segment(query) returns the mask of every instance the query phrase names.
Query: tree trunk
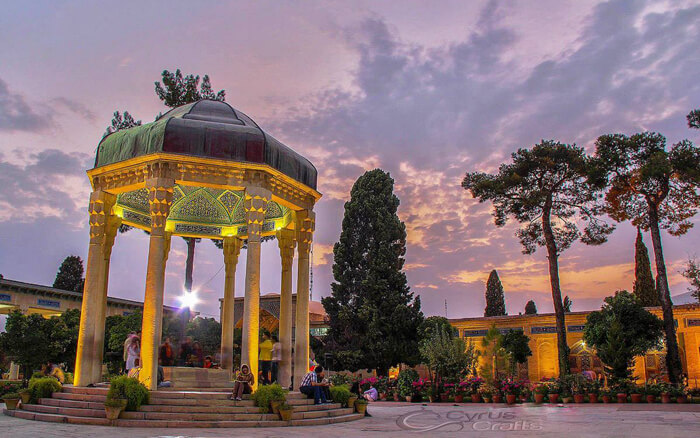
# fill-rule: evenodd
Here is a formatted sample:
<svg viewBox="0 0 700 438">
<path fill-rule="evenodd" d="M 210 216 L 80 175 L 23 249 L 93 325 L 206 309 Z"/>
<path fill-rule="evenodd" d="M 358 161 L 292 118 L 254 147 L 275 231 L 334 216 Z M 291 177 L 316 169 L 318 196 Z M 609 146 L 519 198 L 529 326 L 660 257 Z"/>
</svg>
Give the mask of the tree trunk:
<svg viewBox="0 0 700 438">
<path fill-rule="evenodd" d="M 648 210 L 650 230 L 657 272 L 658 293 L 662 308 L 667 351 L 666 356 L 667 369 L 671 383 L 677 383 L 681 382 L 682 367 L 681 363 L 676 335 L 675 324 L 672 305 L 668 283 L 660 233 L 657 207 L 652 202 L 648 202 Z"/>
<path fill-rule="evenodd" d="M 188 292 L 192 292 L 193 276 L 193 266 L 195 250 L 196 240 L 195 238 L 184 238 L 187 243 L 187 252 L 186 267 L 184 288 Z"/>
<path fill-rule="evenodd" d="M 550 213 L 551 211 L 551 200 L 549 200 L 543 211 L 542 224 L 548 256 L 549 271 L 553 302 L 555 311 L 558 351 L 559 372 L 561 376 L 568 375 L 570 371 L 568 358 L 569 352 L 566 336 L 565 314 L 562 300 L 558 268 L 558 257 L 556 243 L 552 229 Z"/>
</svg>

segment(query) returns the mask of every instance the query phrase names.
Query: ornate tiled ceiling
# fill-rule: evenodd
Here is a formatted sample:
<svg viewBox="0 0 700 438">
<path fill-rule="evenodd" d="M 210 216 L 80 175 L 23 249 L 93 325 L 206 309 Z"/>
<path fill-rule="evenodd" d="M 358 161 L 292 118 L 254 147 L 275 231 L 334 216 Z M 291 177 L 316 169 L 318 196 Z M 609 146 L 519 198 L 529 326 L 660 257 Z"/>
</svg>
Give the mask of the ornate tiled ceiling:
<svg viewBox="0 0 700 438">
<path fill-rule="evenodd" d="M 225 234 L 244 235 L 248 229 L 245 225 L 245 211 L 242 203 L 244 192 L 229 190 L 175 185 L 173 195 L 173 200 L 168 219 L 172 229 L 176 234 L 214 236 L 220 236 Z M 117 200 L 117 207 L 124 221 L 139 227 L 146 227 L 150 224 L 148 196 L 148 190 L 144 188 L 120 194 Z M 289 209 L 271 200 L 268 204 L 263 232 L 272 232 L 282 222 L 289 219 Z"/>
</svg>

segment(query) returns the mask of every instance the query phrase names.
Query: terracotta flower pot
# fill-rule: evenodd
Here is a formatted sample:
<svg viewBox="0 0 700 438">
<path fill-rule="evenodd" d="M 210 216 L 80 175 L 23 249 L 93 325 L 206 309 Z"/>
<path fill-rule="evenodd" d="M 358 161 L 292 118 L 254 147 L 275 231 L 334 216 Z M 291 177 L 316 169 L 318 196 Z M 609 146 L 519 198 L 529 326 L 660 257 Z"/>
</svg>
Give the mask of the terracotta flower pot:
<svg viewBox="0 0 700 438">
<path fill-rule="evenodd" d="M 3 399 L 4 402 L 7 410 L 15 410 L 20 400 L 19 398 L 15 399 Z"/>
<path fill-rule="evenodd" d="M 30 400 L 31 396 L 31 393 L 29 392 L 22 392 L 24 393 L 20 393 L 20 398 L 22 402 L 22 405 L 28 404 Z"/>
<path fill-rule="evenodd" d="M 605 395 L 603 396 L 602 397 L 603 403 L 611 403 L 612 400 L 610 396 L 609 395 Z"/>
<path fill-rule="evenodd" d="M 123 408 L 119 407 L 109 406 L 105 406 L 106 419 L 111 420 L 117 420 Z"/>
<path fill-rule="evenodd" d="M 440 401 L 443 402 L 448 402 L 449 400 L 449 394 L 442 393 L 441 395 L 440 393 Z"/>
<path fill-rule="evenodd" d="M 512 405 L 515 404 L 517 396 L 514 394 L 506 394 L 506 402 L 508 405 Z"/>
<path fill-rule="evenodd" d="M 491 397 L 483 397 L 484 404 L 485 403 L 491 403 L 492 399 Z"/>
<path fill-rule="evenodd" d="M 573 401 L 573 397 L 569 396 L 567 397 L 562 397 L 562 401 L 564 404 L 568 404 L 572 402 Z"/>
<path fill-rule="evenodd" d="M 413 396 L 405 396 L 405 400 L 408 402 L 412 402 Z"/>
<path fill-rule="evenodd" d="M 454 402 L 457 403 L 462 403 L 464 398 L 465 397 L 461 394 L 458 394 L 454 396 Z"/>
<path fill-rule="evenodd" d="M 579 404 L 584 403 L 584 394 L 574 394 L 573 398 L 574 398 L 575 403 Z"/>
<path fill-rule="evenodd" d="M 549 402 L 554 404 L 557 403 L 558 403 L 559 395 L 560 394 L 555 393 L 553 393 L 548 395 Z"/>
<path fill-rule="evenodd" d="M 475 394 L 471 394 L 471 401 L 474 403 L 480 403 L 482 400 L 482 398 L 480 394 L 478 393 L 473 393 Z"/>
<path fill-rule="evenodd" d="M 352 396 L 348 398 L 347 407 L 353 407 L 355 402 L 358 398 L 359 397 L 353 396 Z"/>
<path fill-rule="evenodd" d="M 387 395 L 385 394 L 387 393 L 380 393 L 379 395 L 379 399 L 382 400 L 386 400 Z"/>
<path fill-rule="evenodd" d="M 655 403 L 655 395 L 647 395 L 646 398 L 647 403 Z"/>
<path fill-rule="evenodd" d="M 627 394 L 625 393 L 618 393 L 617 396 L 617 403 L 626 403 L 627 399 Z"/>
<path fill-rule="evenodd" d="M 687 397 L 684 395 L 680 396 L 678 396 L 676 400 L 678 404 L 683 404 L 687 402 Z"/>
<path fill-rule="evenodd" d="M 493 402 L 496 403 L 501 403 L 503 402 L 503 398 L 502 395 L 498 394 L 497 395 L 493 395 Z"/>
<path fill-rule="evenodd" d="M 367 403 L 355 403 L 355 408 L 357 412 L 357 413 L 362 414 L 364 415 L 366 411 L 367 407 Z"/>
<path fill-rule="evenodd" d="M 630 395 L 631 401 L 633 403 L 641 403 L 644 395 L 635 393 Z"/>
<path fill-rule="evenodd" d="M 598 398 L 597 394 L 593 393 L 589 393 L 588 395 L 589 399 L 589 403 L 598 403 Z"/>
<path fill-rule="evenodd" d="M 671 398 L 670 394 L 666 393 L 663 393 L 661 396 L 662 403 L 671 403 Z"/>
<path fill-rule="evenodd" d="M 535 393 L 534 396 L 534 400 L 536 404 L 542 404 L 544 400 L 545 394 L 537 393 Z"/>
<path fill-rule="evenodd" d="M 394 401 L 396 401 L 396 402 L 400 401 L 399 395 L 398 393 L 394 393 L 393 396 Z"/>
<path fill-rule="evenodd" d="M 285 410 L 278 410 L 281 420 L 286 421 L 290 421 L 292 417 L 293 410 L 291 409 L 289 409 Z"/>
</svg>

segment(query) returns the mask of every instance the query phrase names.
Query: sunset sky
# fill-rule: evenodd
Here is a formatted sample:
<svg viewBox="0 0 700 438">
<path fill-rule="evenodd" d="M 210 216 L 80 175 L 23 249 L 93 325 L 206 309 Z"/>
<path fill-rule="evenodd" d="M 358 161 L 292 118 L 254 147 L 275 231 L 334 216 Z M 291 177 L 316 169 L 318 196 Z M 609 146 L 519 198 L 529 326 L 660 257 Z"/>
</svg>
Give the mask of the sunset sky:
<svg viewBox="0 0 700 438">
<path fill-rule="evenodd" d="M 541 312 L 552 310 L 545 251 L 523 256 L 513 223 L 502 229 L 494 227 L 490 204 L 479 204 L 459 185 L 466 171 L 493 171 L 516 150 L 549 138 L 586 147 L 590 151 L 598 134 L 652 130 L 665 134 L 670 144 L 685 138 L 700 142 L 699 131 L 688 130 L 684 115 L 700 105 L 700 1 L 535 1 L 402 1 L 99 2 L 3 1 L 0 25 L 0 271 L 8 279 L 51 285 L 60 262 L 69 254 L 87 256 L 88 232 L 86 211 L 90 188 L 85 171 L 92 167 L 96 147 L 115 110 L 127 110 L 146 124 L 166 110 L 153 91 L 163 69 L 210 75 L 215 89 L 226 89 L 226 102 L 248 114 L 270 133 L 312 161 L 319 171 L 319 190 L 324 196 L 316 206 L 317 228 L 314 240 L 313 299 L 330 295 L 332 248 L 339 236 L 343 211 L 354 179 L 376 166 L 391 172 L 401 204 L 398 212 L 408 229 L 406 270 L 412 291 L 421 296 L 425 314 L 446 315 L 452 318 L 483 315 L 485 282 L 491 269 L 497 269 L 505 287 L 507 312 L 517 315 L 532 298 Z M 562 290 L 573 299 L 573 310 L 595 309 L 614 290 L 632 287 L 635 229 L 624 222 L 602 248 L 576 244 L 561 256 Z M 148 236 L 139 230 L 118 236 L 112 256 L 109 296 L 143 300 Z M 223 295 L 223 255 L 207 240 L 197 247 L 193 281 L 203 301 L 195 310 L 218 319 L 218 298 Z M 680 238 L 663 235 L 673 296 L 686 292 L 687 285 L 679 273 L 685 260 L 699 251 L 700 226 Z M 175 305 L 183 284 L 186 249 L 183 239 L 174 237 L 166 274 L 165 304 Z M 280 264 L 276 242 L 264 244 L 262 293 L 279 292 Z M 237 295 L 243 294 L 245 256 L 238 265 Z"/>
</svg>

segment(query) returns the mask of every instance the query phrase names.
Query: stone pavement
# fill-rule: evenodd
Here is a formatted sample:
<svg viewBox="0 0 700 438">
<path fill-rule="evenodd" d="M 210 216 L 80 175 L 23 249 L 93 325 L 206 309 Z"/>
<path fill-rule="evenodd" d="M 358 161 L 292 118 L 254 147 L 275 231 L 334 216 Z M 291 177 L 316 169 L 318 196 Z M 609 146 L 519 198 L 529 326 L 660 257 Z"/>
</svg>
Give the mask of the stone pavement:
<svg viewBox="0 0 700 438">
<path fill-rule="evenodd" d="M 133 438 L 180 437 L 203 438 L 228 437 L 282 437 L 286 438 L 315 436 L 320 438 L 382 437 L 416 436 L 443 437 L 468 436 L 483 437 L 518 436 L 557 437 L 565 436 L 580 437 L 691 437 L 700 435 L 700 405 L 649 405 L 641 404 L 607 405 L 535 406 L 531 405 L 508 407 L 503 405 L 465 404 L 457 406 L 444 404 L 422 405 L 418 404 L 376 403 L 368 407 L 372 417 L 357 421 L 326 426 L 246 429 L 149 429 L 84 426 L 23 420 L 0 415 L 0 436 L 13 438 L 36 437 L 47 438 L 56 437 Z"/>
</svg>

